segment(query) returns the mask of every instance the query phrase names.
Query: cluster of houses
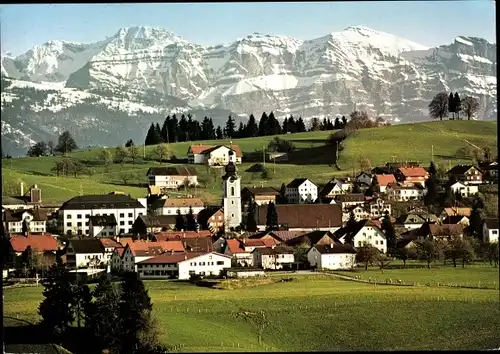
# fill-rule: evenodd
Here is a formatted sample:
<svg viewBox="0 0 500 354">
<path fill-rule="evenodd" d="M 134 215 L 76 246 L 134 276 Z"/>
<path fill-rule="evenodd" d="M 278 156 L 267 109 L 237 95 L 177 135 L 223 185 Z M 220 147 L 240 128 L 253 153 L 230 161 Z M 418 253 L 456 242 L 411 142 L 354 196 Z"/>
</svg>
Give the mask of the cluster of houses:
<svg viewBox="0 0 500 354">
<path fill-rule="evenodd" d="M 224 165 L 223 188 L 224 194 L 221 206 L 207 206 L 201 199 L 169 197 L 162 192 L 163 188 L 176 188 L 184 183 L 198 185 L 196 171 L 189 167 L 150 168 L 147 175 L 150 186 L 148 197 L 135 199 L 120 193 L 75 196 L 57 208 L 41 207 L 41 191 L 35 186 L 30 187 L 29 196 L 2 197 L 3 224 L 9 236 L 13 258 L 22 255 L 28 247 L 39 252 L 47 265 L 53 263 L 57 249 L 65 248 L 64 259 L 70 268 L 104 268 L 111 272 L 133 271 L 145 278 L 166 278 L 189 279 L 192 275 L 217 276 L 225 270 L 246 267 L 265 269 L 297 268 L 304 264 L 323 269 L 345 269 L 355 266 L 356 248 L 366 243 L 371 245 L 383 253 L 387 252 L 387 239 L 382 228 L 382 218 L 389 216 L 401 235 L 398 247 L 413 247 L 416 241 L 430 237 L 448 237 L 452 232 L 462 236 L 470 218 L 470 208 L 444 208 L 441 215 L 428 214 L 425 210 L 411 210 L 396 219 L 392 217 L 392 203 L 421 198 L 426 194 L 425 182 L 429 177 L 427 170 L 415 163 L 389 163 L 353 178 L 334 178 L 321 188 L 308 178 L 296 178 L 285 186 L 284 193 L 270 187 L 241 187 L 236 165 L 241 162 L 241 150 L 237 147 L 193 145 L 189 149 L 189 162 Z M 478 193 L 478 185 L 484 181 L 496 179 L 496 165 L 492 164 L 487 168 L 459 165 L 449 170 L 450 188 L 466 197 Z M 205 212 L 210 230 L 175 231 L 176 215 L 192 213 L 195 217 Z M 251 202 L 256 204 L 257 231 L 241 233 L 235 238 L 235 231 L 242 223 L 242 215 Z M 48 217 L 56 212 L 60 232 L 71 237 L 66 244 L 61 244 L 55 236 L 47 232 Z M 498 219 L 485 219 L 483 236 L 484 242 L 498 242 Z M 278 217 L 279 231 L 266 231 L 268 206 L 274 202 Z M 297 257 L 298 248 L 305 248 L 304 258 Z M 368 196 L 364 191 L 375 186 L 377 191 Z"/>
</svg>

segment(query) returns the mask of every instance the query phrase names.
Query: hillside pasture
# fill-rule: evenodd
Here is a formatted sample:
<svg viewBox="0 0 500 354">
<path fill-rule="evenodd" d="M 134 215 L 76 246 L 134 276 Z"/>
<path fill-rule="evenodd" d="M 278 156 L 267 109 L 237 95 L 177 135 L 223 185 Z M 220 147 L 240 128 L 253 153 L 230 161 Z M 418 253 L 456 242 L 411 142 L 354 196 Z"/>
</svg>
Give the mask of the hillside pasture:
<svg viewBox="0 0 500 354">
<path fill-rule="evenodd" d="M 177 352 L 228 351 L 299 351 L 330 350 L 432 350 L 486 349 L 499 347 L 500 310 L 498 305 L 498 290 L 486 289 L 459 289 L 455 288 L 379 286 L 335 279 L 332 275 L 282 275 L 292 281 L 287 281 L 230 290 L 218 290 L 175 281 L 145 281 L 160 327 L 160 340 Z M 7 315 L 33 320 L 37 320 L 36 309 L 41 298 L 42 287 L 6 289 L 5 300 Z"/>
<path fill-rule="evenodd" d="M 238 166 L 238 174 L 242 177 L 241 186 L 269 186 L 277 188 L 297 177 L 306 177 L 321 185 L 336 176 L 355 175 L 360 172 L 359 161 L 361 157 L 366 157 L 372 166 L 384 164 L 390 161 L 419 161 L 426 167 L 430 162 L 433 149 L 435 161 L 439 167 L 447 168 L 457 163 L 471 163 L 472 159 L 464 159 L 455 155 L 458 149 L 468 146 L 465 140 L 479 147 L 490 147 L 492 151 L 496 151 L 497 140 L 496 129 L 496 122 L 476 121 L 457 121 L 430 122 L 398 125 L 359 130 L 344 141 L 338 164 L 341 170 L 334 167 L 333 149 L 324 143 L 332 131 L 321 131 L 281 135 L 280 138 L 292 141 L 295 146 L 295 151 L 289 155 L 289 160 L 285 162 L 264 162 L 268 172 L 266 176 L 259 172 L 246 172 L 250 167 L 257 163 L 264 164 L 262 151 L 273 138 L 272 136 L 240 139 L 233 139 L 231 143 L 239 145 L 244 155 L 243 164 Z M 105 193 L 117 190 L 136 196 L 145 196 L 147 183 L 146 174 L 148 168 L 155 166 L 170 166 L 181 165 L 186 158 L 189 146 L 193 144 L 230 145 L 230 139 L 219 140 L 175 143 L 169 144 L 170 155 L 174 160 L 159 162 L 155 152 L 155 146 L 140 147 L 139 159 L 133 164 L 130 160 L 122 164 L 115 163 L 105 167 L 101 160 L 100 153 L 101 149 L 79 151 L 68 155 L 81 163 L 87 168 L 87 175 L 76 177 L 57 177 L 52 169 L 61 157 L 20 158 L 3 160 L 2 172 L 4 191 L 18 187 L 21 180 L 30 185 L 35 183 L 42 187 L 43 201 L 62 202 L 81 192 L 80 184 L 84 194 Z M 201 187 L 190 190 L 172 191 L 171 195 L 196 195 L 203 198 L 210 203 L 218 203 L 222 195 L 222 169 L 213 169 L 200 165 L 192 165 L 197 170 Z M 255 156 L 254 162 L 245 159 L 250 153 Z M 115 148 L 109 148 L 113 154 Z M 141 159 L 145 155 L 147 160 Z"/>
</svg>

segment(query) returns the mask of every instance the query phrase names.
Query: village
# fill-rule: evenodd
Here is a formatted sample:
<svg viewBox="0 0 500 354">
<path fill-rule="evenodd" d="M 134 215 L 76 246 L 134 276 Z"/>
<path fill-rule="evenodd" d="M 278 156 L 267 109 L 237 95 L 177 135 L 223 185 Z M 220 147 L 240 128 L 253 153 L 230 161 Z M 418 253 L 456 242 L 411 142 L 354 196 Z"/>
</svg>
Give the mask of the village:
<svg viewBox="0 0 500 354">
<path fill-rule="evenodd" d="M 425 167 L 416 162 L 390 162 L 362 172 L 354 177 L 334 178 L 322 187 L 305 177 L 283 182 L 281 188 L 254 186 L 242 188 L 238 168 L 242 161 L 242 154 L 238 145 L 225 146 L 190 145 L 188 153 L 188 165 L 180 167 L 151 167 L 147 173 L 148 188 L 144 198 L 135 199 L 118 192 L 101 195 L 78 195 L 60 205 L 43 205 L 42 190 L 35 185 L 27 189 L 21 183 L 19 196 L 2 197 L 3 222 L 10 244 L 8 268 L 2 276 L 13 281 L 43 278 L 44 273 L 56 260 L 56 255 L 61 255 L 71 272 L 92 278 L 103 272 L 118 276 L 125 272 L 137 272 L 142 279 L 179 279 L 262 276 L 271 270 L 347 270 L 355 268 L 358 263 L 373 263 L 377 257 L 399 257 L 406 260 L 420 241 L 435 240 L 446 241 L 456 237 L 474 236 L 483 244 L 498 243 L 498 218 L 477 218 L 477 196 L 482 185 L 497 184 L 498 161 L 486 161 L 476 165 L 455 165 L 439 178 L 433 163 Z M 183 185 L 198 186 L 198 176 L 190 164 L 204 164 L 211 168 L 222 170 L 223 199 L 219 205 L 209 205 L 195 196 L 179 197 L 168 193 Z M 394 208 L 412 201 L 421 202 L 422 206 L 407 210 L 394 218 Z M 458 206 L 457 201 L 468 201 L 471 207 Z M 376 255 L 366 259 L 368 253 Z M 366 252 L 367 247 L 376 252 Z"/>
</svg>

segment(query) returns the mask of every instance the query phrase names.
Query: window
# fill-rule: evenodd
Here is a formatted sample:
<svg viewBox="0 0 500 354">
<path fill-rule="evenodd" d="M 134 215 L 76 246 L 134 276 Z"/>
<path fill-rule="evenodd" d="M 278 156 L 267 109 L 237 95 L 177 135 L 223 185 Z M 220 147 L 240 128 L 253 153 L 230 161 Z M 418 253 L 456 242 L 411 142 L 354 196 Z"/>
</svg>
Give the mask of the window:
<svg viewBox="0 0 500 354">
<path fill-rule="evenodd" d="M 125 233 L 125 229 L 122 228 L 122 230 L 121 228 L 119 233 L 121 234 Z"/>
<path fill-rule="evenodd" d="M 133 224 L 133 221 L 129 221 L 128 224 L 131 225 Z"/>
<path fill-rule="evenodd" d="M 81 214 L 77 214 L 77 219 L 81 219 L 82 217 L 82 215 Z"/>
<path fill-rule="evenodd" d="M 128 216 L 129 217 L 133 217 L 133 213 L 129 213 Z"/>
<path fill-rule="evenodd" d="M 231 204 L 234 205 L 234 201 L 231 201 Z"/>
<path fill-rule="evenodd" d="M 196 266 L 197 265 L 196 262 L 193 262 L 193 266 Z"/>
<path fill-rule="evenodd" d="M 82 222 L 77 222 L 77 226 L 80 227 L 82 226 Z"/>
<path fill-rule="evenodd" d="M 224 262 L 222 261 L 217 261 L 217 265 L 224 265 Z"/>
<path fill-rule="evenodd" d="M 124 213 L 120 213 L 119 216 L 121 218 L 125 217 L 124 216 Z"/>
<path fill-rule="evenodd" d="M 71 222 L 67 222 L 67 227 L 71 227 L 72 225 L 72 223 Z"/>
<path fill-rule="evenodd" d="M 233 196 L 234 196 L 235 191 L 233 186 L 232 188 L 231 186 L 231 188 L 230 192 L 231 190 L 230 195 Z"/>
<path fill-rule="evenodd" d="M 498 234 L 498 230 L 492 230 L 492 234 L 494 235 Z"/>
<path fill-rule="evenodd" d="M 124 221 L 120 221 L 120 226 L 124 226 Z"/>
</svg>

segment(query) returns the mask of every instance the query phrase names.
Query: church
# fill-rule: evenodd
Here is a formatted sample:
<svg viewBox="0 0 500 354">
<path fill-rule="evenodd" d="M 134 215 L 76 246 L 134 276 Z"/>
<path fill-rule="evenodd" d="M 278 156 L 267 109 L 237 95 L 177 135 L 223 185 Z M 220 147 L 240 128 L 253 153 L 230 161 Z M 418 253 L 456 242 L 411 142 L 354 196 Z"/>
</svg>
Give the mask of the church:
<svg viewBox="0 0 500 354">
<path fill-rule="evenodd" d="M 242 221 L 241 198 L 241 180 L 237 173 L 237 169 L 235 163 L 235 156 L 234 151 L 229 151 L 229 161 L 225 168 L 225 175 L 222 177 L 223 181 L 224 198 L 223 202 L 224 214 L 225 219 L 224 226 L 226 232 L 233 228 L 239 227 Z"/>
</svg>

